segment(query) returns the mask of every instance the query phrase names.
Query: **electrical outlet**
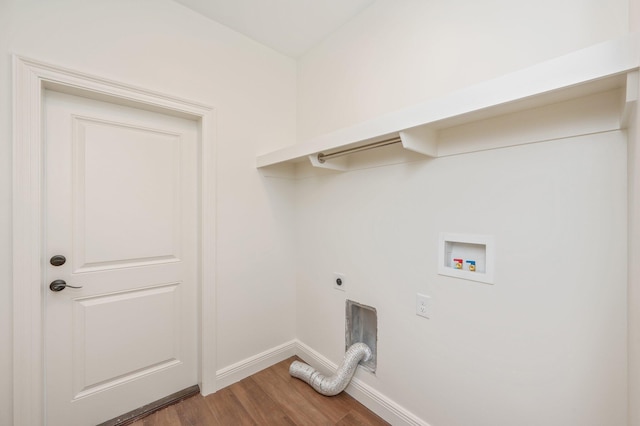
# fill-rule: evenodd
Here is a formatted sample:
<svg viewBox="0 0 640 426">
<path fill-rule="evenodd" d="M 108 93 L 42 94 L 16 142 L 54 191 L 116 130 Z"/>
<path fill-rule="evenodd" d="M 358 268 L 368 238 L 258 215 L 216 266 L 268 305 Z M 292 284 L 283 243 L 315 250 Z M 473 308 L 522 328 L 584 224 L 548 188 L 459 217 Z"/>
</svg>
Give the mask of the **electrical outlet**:
<svg viewBox="0 0 640 426">
<path fill-rule="evenodd" d="M 431 318 L 431 297 L 429 296 L 418 293 L 416 297 L 416 315 L 421 316 L 427 318 Z"/>
<path fill-rule="evenodd" d="M 344 274 L 340 273 L 334 273 L 333 276 L 333 287 L 338 290 L 342 291 L 346 291 L 346 278 Z"/>
</svg>

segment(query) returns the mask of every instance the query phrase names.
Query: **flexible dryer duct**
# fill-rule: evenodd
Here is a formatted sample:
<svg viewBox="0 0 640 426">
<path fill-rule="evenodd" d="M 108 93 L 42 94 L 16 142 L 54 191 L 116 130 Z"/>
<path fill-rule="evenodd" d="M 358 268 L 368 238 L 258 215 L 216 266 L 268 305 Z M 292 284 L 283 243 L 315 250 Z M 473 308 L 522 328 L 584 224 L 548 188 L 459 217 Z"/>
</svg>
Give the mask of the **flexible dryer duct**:
<svg viewBox="0 0 640 426">
<path fill-rule="evenodd" d="M 298 378 L 306 382 L 315 390 L 319 393 L 328 396 L 333 396 L 338 394 L 346 388 L 354 374 L 360 361 L 367 361 L 372 355 L 371 349 L 365 343 L 356 343 L 349 347 L 345 355 L 343 362 L 339 367 L 335 375 L 330 377 L 326 377 L 307 364 L 295 360 L 291 365 L 289 371 L 291 376 Z"/>
</svg>

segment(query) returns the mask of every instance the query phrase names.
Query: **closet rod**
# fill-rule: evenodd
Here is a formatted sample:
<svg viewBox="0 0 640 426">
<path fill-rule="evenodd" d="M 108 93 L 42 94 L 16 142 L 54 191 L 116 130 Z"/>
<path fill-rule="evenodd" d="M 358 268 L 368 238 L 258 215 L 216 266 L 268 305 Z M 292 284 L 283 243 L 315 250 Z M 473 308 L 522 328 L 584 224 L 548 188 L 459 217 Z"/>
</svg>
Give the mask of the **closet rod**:
<svg viewBox="0 0 640 426">
<path fill-rule="evenodd" d="M 328 154 L 318 153 L 317 158 L 320 163 L 324 163 L 328 159 L 335 158 L 349 154 L 362 151 L 385 146 L 395 144 L 401 142 L 401 137 L 395 137 L 390 139 L 380 141 L 357 147 L 347 149 Z"/>
</svg>

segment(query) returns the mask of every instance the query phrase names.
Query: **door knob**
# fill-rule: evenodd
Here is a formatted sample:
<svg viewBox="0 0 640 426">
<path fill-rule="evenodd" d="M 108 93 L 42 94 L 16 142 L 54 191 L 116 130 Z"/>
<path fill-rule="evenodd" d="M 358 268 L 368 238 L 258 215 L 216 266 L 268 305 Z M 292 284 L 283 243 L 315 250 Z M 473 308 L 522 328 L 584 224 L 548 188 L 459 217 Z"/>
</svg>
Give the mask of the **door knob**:
<svg viewBox="0 0 640 426">
<path fill-rule="evenodd" d="M 67 287 L 71 288 L 78 289 L 82 288 L 82 286 L 73 286 L 69 285 L 63 280 L 55 280 L 50 283 L 49 287 L 51 291 L 58 292 L 63 290 Z"/>
<path fill-rule="evenodd" d="M 54 266 L 59 266 L 63 265 L 66 261 L 66 260 L 65 256 L 61 255 L 54 255 L 50 260 L 50 264 Z"/>
</svg>

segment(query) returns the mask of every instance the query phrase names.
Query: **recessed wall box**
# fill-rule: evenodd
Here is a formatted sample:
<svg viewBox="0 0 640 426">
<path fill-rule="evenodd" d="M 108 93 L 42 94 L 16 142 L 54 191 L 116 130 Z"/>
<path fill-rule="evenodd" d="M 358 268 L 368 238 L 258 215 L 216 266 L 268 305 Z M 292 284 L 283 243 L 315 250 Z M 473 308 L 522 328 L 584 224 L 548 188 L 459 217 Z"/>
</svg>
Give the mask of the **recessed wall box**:
<svg viewBox="0 0 640 426">
<path fill-rule="evenodd" d="M 365 369 L 375 374 L 377 363 L 377 312 L 375 308 L 357 303 L 351 300 L 346 300 L 345 345 L 345 351 L 354 344 L 360 342 L 364 343 L 371 349 L 372 355 L 369 360 L 360 364 Z"/>
<path fill-rule="evenodd" d="M 494 237 L 489 235 L 456 234 L 452 233 L 441 233 L 439 237 L 438 256 L 438 274 L 469 280 L 492 284 L 494 279 Z"/>
</svg>

